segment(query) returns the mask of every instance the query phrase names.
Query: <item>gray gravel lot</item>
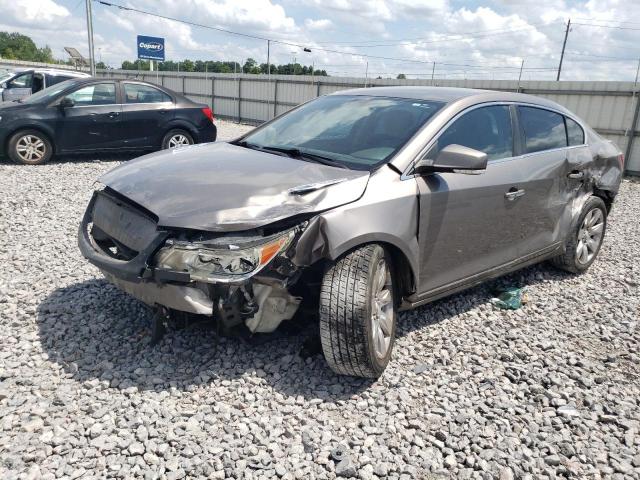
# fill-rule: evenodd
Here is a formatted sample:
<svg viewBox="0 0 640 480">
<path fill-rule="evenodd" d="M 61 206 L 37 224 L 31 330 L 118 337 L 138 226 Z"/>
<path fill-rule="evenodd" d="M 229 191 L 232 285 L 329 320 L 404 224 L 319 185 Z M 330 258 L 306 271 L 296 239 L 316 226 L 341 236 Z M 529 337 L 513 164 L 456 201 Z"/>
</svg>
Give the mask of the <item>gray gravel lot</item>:
<svg viewBox="0 0 640 480">
<path fill-rule="evenodd" d="M 527 269 L 498 282 L 526 286 L 528 303 L 518 311 L 498 311 L 490 302 L 493 283 L 401 315 L 394 359 L 377 383 L 332 375 L 320 354 L 303 360 L 299 354 L 308 331 L 273 334 L 263 345 L 250 345 L 238 339 L 216 339 L 213 331 L 201 325 L 169 333 L 158 347 L 148 346 L 151 314 L 145 306 L 109 285 L 81 256 L 76 245 L 76 230 L 96 178 L 123 160 L 103 161 L 92 158 L 63 158 L 39 168 L 0 163 L 0 326 L 0 478 L 268 478 L 307 479 L 346 476 L 368 478 L 530 478 L 640 478 L 640 350 L 638 286 L 640 282 L 640 182 L 624 180 L 599 260 L 581 277 L 560 273 L 545 265 Z M 248 127 L 218 121 L 221 140 L 233 137 Z M 346 458 L 338 463 L 331 457 L 338 447 Z"/>
</svg>

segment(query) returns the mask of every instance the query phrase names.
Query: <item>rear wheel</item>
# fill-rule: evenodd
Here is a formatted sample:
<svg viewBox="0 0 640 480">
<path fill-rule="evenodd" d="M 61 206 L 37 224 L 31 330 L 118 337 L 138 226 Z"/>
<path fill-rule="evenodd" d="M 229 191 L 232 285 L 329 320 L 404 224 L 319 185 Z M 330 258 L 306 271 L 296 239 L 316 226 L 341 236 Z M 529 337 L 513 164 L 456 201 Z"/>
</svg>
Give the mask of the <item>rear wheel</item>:
<svg viewBox="0 0 640 480">
<path fill-rule="evenodd" d="M 181 129 L 174 129 L 167 132 L 162 141 L 162 149 L 180 148 L 181 147 L 191 145 L 194 143 L 193 137 L 186 131 Z"/>
<path fill-rule="evenodd" d="M 586 271 L 595 260 L 603 241 L 606 229 L 607 215 L 607 210 L 604 201 L 598 197 L 592 196 L 585 203 L 581 213 L 573 227 L 566 245 L 566 249 L 564 254 L 552 259 L 550 263 L 559 268 L 574 273 L 578 273 Z"/>
<path fill-rule="evenodd" d="M 8 149 L 7 153 L 9 157 L 13 162 L 33 165 L 42 164 L 46 162 L 51 158 L 53 151 L 52 145 L 47 136 L 36 130 L 21 130 L 10 137 L 8 144 Z"/>
<path fill-rule="evenodd" d="M 320 296 L 320 333 L 323 352 L 328 364 L 336 373 L 354 376 L 376 378 L 382 374 L 390 359 L 395 336 L 396 322 L 396 315 L 391 260 L 381 245 L 368 245 L 350 253 L 336 262 L 324 275 Z"/>
</svg>

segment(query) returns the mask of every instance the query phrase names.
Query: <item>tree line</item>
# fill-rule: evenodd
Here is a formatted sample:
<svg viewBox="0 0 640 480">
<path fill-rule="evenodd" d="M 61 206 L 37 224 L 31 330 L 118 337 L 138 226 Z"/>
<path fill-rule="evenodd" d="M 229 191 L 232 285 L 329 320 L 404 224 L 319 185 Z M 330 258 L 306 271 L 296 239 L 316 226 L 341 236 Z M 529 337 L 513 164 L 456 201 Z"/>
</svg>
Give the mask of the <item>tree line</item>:
<svg viewBox="0 0 640 480">
<path fill-rule="evenodd" d="M 0 58 L 47 63 L 53 63 L 54 60 L 51 49 L 47 46 L 38 48 L 31 38 L 16 32 L 12 33 L 6 32 L 0 32 Z"/>
<path fill-rule="evenodd" d="M 327 76 L 327 71 L 298 63 L 276 64 L 258 63 L 254 58 L 249 58 L 242 64 L 235 61 L 207 61 L 186 59 L 182 61 L 175 61 L 171 60 L 156 63 L 158 70 L 165 71 L 231 73 L 266 74 L 269 69 L 271 74 L 290 75 L 304 75 Z M 0 32 L 0 58 L 16 60 L 73 65 L 73 60 L 69 59 L 65 61 L 55 59 L 49 46 L 38 48 L 30 37 L 19 33 Z M 150 70 L 149 60 L 139 60 L 131 61 L 127 60 L 121 63 L 122 70 Z M 96 62 L 96 68 L 101 69 L 110 68 L 103 62 Z"/>
<path fill-rule="evenodd" d="M 281 65 L 263 63 L 259 64 L 256 60 L 249 58 L 243 64 L 233 61 L 209 61 L 197 60 L 193 61 L 188 59 L 181 61 L 176 61 L 170 60 L 162 62 L 157 62 L 157 70 L 163 71 L 226 73 L 267 74 L 269 69 L 271 74 L 292 75 L 305 75 L 328 76 L 326 70 L 320 69 L 316 69 L 312 66 L 308 66 L 297 63 L 279 64 Z M 122 62 L 121 67 L 124 70 L 150 70 L 149 60 L 142 60 L 128 61 Z M 105 68 L 106 66 L 100 62 L 95 66 L 98 68 Z"/>
</svg>

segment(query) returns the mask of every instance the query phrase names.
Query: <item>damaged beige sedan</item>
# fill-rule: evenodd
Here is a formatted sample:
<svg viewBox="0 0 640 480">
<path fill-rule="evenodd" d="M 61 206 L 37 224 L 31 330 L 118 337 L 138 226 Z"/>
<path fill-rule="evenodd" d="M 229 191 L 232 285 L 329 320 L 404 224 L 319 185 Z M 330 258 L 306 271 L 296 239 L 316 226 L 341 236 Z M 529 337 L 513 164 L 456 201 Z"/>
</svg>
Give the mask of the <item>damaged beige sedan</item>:
<svg viewBox="0 0 640 480">
<path fill-rule="evenodd" d="M 307 306 L 317 309 L 322 350 L 331 369 L 341 374 L 378 378 L 391 359 L 398 311 L 424 304 L 543 260 L 574 273 L 583 272 L 594 262 L 604 239 L 607 217 L 616 196 L 623 171 L 623 157 L 617 147 L 599 136 L 574 114 L 551 101 L 520 94 L 462 89 L 422 87 L 386 87 L 345 91 L 308 102 L 232 142 L 197 145 L 148 155 L 120 166 L 101 177 L 78 232 L 81 253 L 121 289 L 157 309 L 159 318 L 182 312 L 212 317 L 223 334 L 241 330 L 251 334 L 271 332 Z"/>
</svg>

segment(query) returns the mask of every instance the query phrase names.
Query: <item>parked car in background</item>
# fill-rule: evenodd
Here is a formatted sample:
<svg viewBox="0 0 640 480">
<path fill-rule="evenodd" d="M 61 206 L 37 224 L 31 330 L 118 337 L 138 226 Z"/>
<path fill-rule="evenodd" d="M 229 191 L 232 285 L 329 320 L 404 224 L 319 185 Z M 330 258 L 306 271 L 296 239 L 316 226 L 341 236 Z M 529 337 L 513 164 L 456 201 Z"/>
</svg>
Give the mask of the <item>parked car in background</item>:
<svg viewBox="0 0 640 480">
<path fill-rule="evenodd" d="M 178 147 L 190 144 L 215 141 L 216 130 L 211 109 L 206 105 L 196 103 L 168 89 L 140 81 L 89 78 L 67 80 L 17 102 L 6 102 L 0 105 L 0 144 L 7 155 L 16 163 L 39 164 L 46 162 L 53 154 L 85 152 L 101 150 L 154 150 Z"/>
<path fill-rule="evenodd" d="M 603 139 L 569 110 L 551 101 L 523 94 L 436 87 L 384 87 L 344 91 L 315 99 L 267 123 L 235 141 L 182 150 L 179 162 L 169 153 L 155 153 L 120 166 L 101 177 L 79 230 L 79 246 L 84 256 L 118 287 L 165 313 L 179 311 L 214 316 L 222 332 L 240 328 L 253 333 L 270 332 L 292 317 L 303 301 L 318 308 L 321 345 L 329 366 L 338 373 L 377 378 L 388 364 L 393 347 L 398 311 L 424 304 L 543 260 L 573 273 L 583 272 L 594 262 L 604 239 L 607 215 L 617 194 L 623 170 L 623 157 L 618 147 Z"/>
<path fill-rule="evenodd" d="M 67 80 L 75 78 L 88 78 L 91 76 L 86 73 L 61 69 L 27 69 L 13 72 L 1 77 L 0 78 L 0 99 L 3 101 L 15 101 L 27 97 L 44 89 Z"/>
</svg>

